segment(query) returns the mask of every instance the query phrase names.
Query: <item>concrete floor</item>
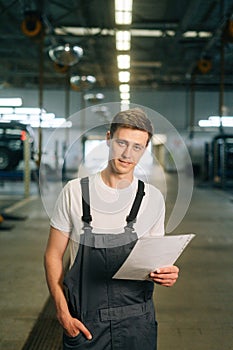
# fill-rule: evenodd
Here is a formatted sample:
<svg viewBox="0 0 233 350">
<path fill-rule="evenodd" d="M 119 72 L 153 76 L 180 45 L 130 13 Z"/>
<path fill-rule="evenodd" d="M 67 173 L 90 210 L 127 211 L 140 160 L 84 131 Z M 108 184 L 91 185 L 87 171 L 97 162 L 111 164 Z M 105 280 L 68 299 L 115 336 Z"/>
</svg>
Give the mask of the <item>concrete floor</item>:
<svg viewBox="0 0 233 350">
<path fill-rule="evenodd" d="M 155 297 L 159 330 L 159 350 L 233 350 L 233 279 L 232 275 L 233 267 L 233 193 L 209 187 L 201 187 L 195 186 L 189 209 L 185 217 L 174 233 L 195 232 L 197 235 L 177 263 L 181 270 L 179 280 L 175 286 L 171 288 L 156 286 L 155 291 Z M 21 350 L 48 297 L 43 268 L 43 256 L 48 234 L 49 219 L 35 188 L 31 188 L 32 196 L 27 199 L 23 199 L 22 184 L 11 184 L 0 190 L 0 201 L 8 207 L 10 213 L 25 215 L 29 217 L 24 221 L 13 221 L 14 228 L 10 230 L 0 230 L 0 252 L 1 256 L 0 273 L 1 286 L 0 291 L 0 349 L 7 350 Z M 167 175 L 168 191 L 173 192 L 175 181 L 173 175 Z M 51 195 L 50 205 L 52 208 L 54 188 L 55 184 L 50 183 L 47 190 Z M 169 212 L 171 205 L 168 198 L 167 207 Z"/>
</svg>

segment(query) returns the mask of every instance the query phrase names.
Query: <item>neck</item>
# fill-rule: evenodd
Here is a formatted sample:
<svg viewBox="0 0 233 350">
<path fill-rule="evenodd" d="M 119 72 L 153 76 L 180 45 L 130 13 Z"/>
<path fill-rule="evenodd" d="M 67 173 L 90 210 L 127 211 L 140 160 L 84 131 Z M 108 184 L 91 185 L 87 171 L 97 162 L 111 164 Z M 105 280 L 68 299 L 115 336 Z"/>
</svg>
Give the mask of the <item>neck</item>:
<svg viewBox="0 0 233 350">
<path fill-rule="evenodd" d="M 109 165 L 108 167 L 104 169 L 101 173 L 101 176 L 104 183 L 108 186 L 113 188 L 122 189 L 128 187 L 132 183 L 133 179 L 133 173 L 127 174 L 120 174 L 114 173 L 110 167 Z"/>
</svg>

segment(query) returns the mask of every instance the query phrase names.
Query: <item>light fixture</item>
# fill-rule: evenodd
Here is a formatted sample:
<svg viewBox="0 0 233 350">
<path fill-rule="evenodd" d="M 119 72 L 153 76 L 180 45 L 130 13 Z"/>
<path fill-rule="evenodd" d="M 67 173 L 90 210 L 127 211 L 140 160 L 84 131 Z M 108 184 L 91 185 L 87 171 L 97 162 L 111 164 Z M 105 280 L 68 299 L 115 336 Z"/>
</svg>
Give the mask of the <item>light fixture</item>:
<svg viewBox="0 0 233 350">
<path fill-rule="evenodd" d="M 32 107 L 22 107 L 20 108 L 15 108 L 14 111 L 16 114 L 36 115 L 39 115 L 43 113 L 46 113 L 46 110 L 44 109 L 41 110 L 40 108 L 34 107 L 36 108 Z"/>
<path fill-rule="evenodd" d="M 90 102 L 97 102 L 102 100 L 103 98 L 104 100 L 104 95 L 102 93 L 98 93 L 96 94 L 86 94 L 84 95 L 84 99 Z"/>
<path fill-rule="evenodd" d="M 198 36 L 201 38 L 208 38 L 212 36 L 212 33 L 210 32 L 204 31 L 200 31 L 199 33 L 198 31 Z"/>
<path fill-rule="evenodd" d="M 130 91 L 130 87 L 129 84 L 120 84 L 119 87 L 119 91 L 122 93 L 128 93 Z"/>
<path fill-rule="evenodd" d="M 43 115 L 42 113 L 41 120 L 46 121 L 51 120 L 55 118 L 55 114 L 53 113 L 44 113 Z"/>
<path fill-rule="evenodd" d="M 128 83 L 130 79 L 130 72 L 126 71 L 120 71 L 119 73 L 118 71 L 119 82 L 124 83 Z"/>
<path fill-rule="evenodd" d="M 130 67 L 130 55 L 126 54 L 128 55 L 125 54 L 123 55 L 118 55 L 117 58 L 118 68 L 121 69 L 129 69 Z"/>
<path fill-rule="evenodd" d="M 128 25 L 132 23 L 132 9 L 133 3 L 132 5 L 132 0 L 115 0 L 115 20 L 116 24 L 124 25 Z"/>
<path fill-rule="evenodd" d="M 116 24 L 127 25 L 131 24 L 132 22 L 132 13 L 130 12 L 118 11 L 116 12 L 115 13 L 115 20 Z"/>
<path fill-rule="evenodd" d="M 197 32 L 195 31 L 187 31 L 183 33 L 183 37 L 190 38 L 191 38 L 197 37 Z"/>
<path fill-rule="evenodd" d="M 71 87 L 75 90 L 84 90 L 89 89 L 95 84 L 96 80 L 96 79 L 94 76 L 90 75 L 86 75 L 80 76 L 76 75 L 71 77 L 70 80 Z"/>
<path fill-rule="evenodd" d="M 122 100 L 121 103 L 121 111 L 123 111 L 129 109 L 130 101 L 128 100 Z"/>
<path fill-rule="evenodd" d="M 231 116 L 224 116 L 220 118 L 219 116 L 211 116 L 208 119 L 204 120 L 199 120 L 198 125 L 201 127 L 220 127 L 221 124 L 224 127 L 233 127 L 233 117 Z"/>
<path fill-rule="evenodd" d="M 20 121 L 18 122 L 28 120 L 28 116 L 24 114 L 19 114 L 21 115 L 15 114 L 4 114 L 3 116 L 2 114 L 1 120 L 7 121 L 11 122 L 9 121 Z"/>
<path fill-rule="evenodd" d="M 130 31 L 126 31 L 126 30 L 124 31 L 117 31 L 116 34 L 116 49 L 119 51 L 126 51 L 130 50 L 131 44 L 131 35 Z"/>
<path fill-rule="evenodd" d="M 0 98 L 0 106 L 7 107 L 17 107 L 22 105 L 22 98 Z"/>
<path fill-rule="evenodd" d="M 115 36 L 115 31 L 114 29 L 95 27 L 72 27 L 64 26 L 61 28 L 54 28 L 54 31 L 56 35 L 63 36 L 70 34 L 77 37 L 94 36 L 99 35 L 104 37 L 105 36 Z M 167 36 L 170 37 L 174 37 L 176 34 L 175 30 L 169 30 L 171 29 L 166 30 L 152 29 L 142 29 L 130 28 L 130 32 L 132 37 L 163 37 Z M 211 37 L 213 34 L 210 32 L 201 31 L 199 32 L 195 32 L 195 36 L 204 37 Z M 186 34 L 184 35 L 189 35 L 189 32 Z"/>
<path fill-rule="evenodd" d="M 115 11 L 131 11 L 132 13 L 132 8 L 133 2 L 132 0 L 115 0 Z"/>
<path fill-rule="evenodd" d="M 165 36 L 165 33 L 161 30 L 157 30 L 149 29 L 151 30 L 145 29 L 132 29 L 131 32 L 132 36 L 139 37 L 161 37 Z"/>
<path fill-rule="evenodd" d="M 42 128 L 68 128 L 72 127 L 72 122 L 70 121 L 68 121 L 64 118 L 54 118 L 54 119 L 46 121 L 42 121 L 41 124 L 39 121 L 35 121 L 31 123 L 31 126 L 35 128 L 41 127 Z"/>
<path fill-rule="evenodd" d="M 0 108 L 0 112 L 1 116 L 3 114 L 12 114 L 14 111 L 15 110 L 11 107 L 2 107 Z"/>
<path fill-rule="evenodd" d="M 66 44 L 64 45 L 60 45 L 49 50 L 49 55 L 52 60 L 58 64 L 65 66 L 72 66 L 79 62 L 83 55 L 83 50 L 80 46 L 74 45 L 76 46 L 71 46 L 70 44 Z"/>
<path fill-rule="evenodd" d="M 130 93 L 126 92 L 124 92 L 120 94 L 121 101 L 122 100 L 129 100 L 130 98 Z"/>
</svg>

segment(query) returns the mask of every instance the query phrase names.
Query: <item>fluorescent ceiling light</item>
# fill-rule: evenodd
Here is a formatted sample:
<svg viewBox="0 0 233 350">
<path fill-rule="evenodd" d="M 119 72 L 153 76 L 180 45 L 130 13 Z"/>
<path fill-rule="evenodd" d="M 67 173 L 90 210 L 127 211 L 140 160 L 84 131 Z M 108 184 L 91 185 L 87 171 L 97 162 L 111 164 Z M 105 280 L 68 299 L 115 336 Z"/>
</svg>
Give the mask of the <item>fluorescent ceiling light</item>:
<svg viewBox="0 0 233 350">
<path fill-rule="evenodd" d="M 212 36 L 212 33 L 210 32 L 200 31 L 198 34 L 198 36 L 203 38 L 207 37 L 207 38 Z"/>
<path fill-rule="evenodd" d="M 125 42 L 127 41 L 123 42 L 117 41 L 116 44 L 116 49 L 119 51 L 129 51 L 131 46 L 131 43 L 129 42 Z"/>
<path fill-rule="evenodd" d="M 104 99 L 104 94 L 100 93 L 95 94 L 91 93 L 87 94 L 85 94 L 84 97 L 85 100 L 90 101 L 96 101 Z"/>
<path fill-rule="evenodd" d="M 116 24 L 123 25 L 130 25 L 132 22 L 132 14 L 131 12 L 127 12 L 119 11 L 120 12 L 115 12 L 115 20 Z"/>
<path fill-rule="evenodd" d="M 197 32 L 195 31 L 186 31 L 188 32 L 184 32 L 183 35 L 184 37 L 188 38 L 192 38 L 197 37 Z"/>
<path fill-rule="evenodd" d="M 118 11 L 130 11 L 132 12 L 133 1 L 131 0 L 115 0 L 115 10 Z"/>
<path fill-rule="evenodd" d="M 13 108 L 9 107 L 3 107 L 1 108 L 0 109 L 0 114 L 12 114 L 14 110 Z"/>
<path fill-rule="evenodd" d="M 121 111 L 124 111 L 129 109 L 129 104 L 121 104 Z"/>
<path fill-rule="evenodd" d="M 121 100 L 121 104 L 129 105 L 130 104 L 130 100 Z"/>
<path fill-rule="evenodd" d="M 165 31 L 166 35 L 171 36 L 175 36 L 175 31 L 173 30 L 166 30 L 166 33 Z"/>
<path fill-rule="evenodd" d="M 130 87 L 129 84 L 122 84 L 119 86 L 119 91 L 122 93 L 126 92 L 124 93 L 126 93 L 130 91 Z"/>
<path fill-rule="evenodd" d="M 89 35 L 95 36 L 100 34 L 103 36 L 109 36 L 109 35 L 113 36 L 115 35 L 115 31 L 113 29 L 94 27 L 95 28 L 81 27 L 73 27 L 65 26 L 63 27 L 58 27 L 54 29 L 55 34 L 60 35 L 65 35 L 70 34 L 78 36 L 91 36 Z"/>
<path fill-rule="evenodd" d="M 55 114 L 53 113 L 43 113 L 41 116 L 37 114 L 31 114 L 15 113 L 6 113 L 2 115 L 2 119 L 7 120 L 27 120 L 29 124 L 30 123 L 34 121 L 40 121 L 40 116 L 41 118 L 41 120 L 51 120 L 55 118 Z"/>
<path fill-rule="evenodd" d="M 130 93 L 126 92 L 124 92 L 120 94 L 121 101 L 122 100 L 129 100 L 130 98 Z"/>
<path fill-rule="evenodd" d="M 28 116 L 23 114 L 19 115 L 15 114 L 6 114 L 2 115 L 1 119 L 7 121 L 23 121 L 28 120 Z"/>
<path fill-rule="evenodd" d="M 139 29 L 132 29 L 131 32 L 132 36 L 137 36 L 142 37 L 140 36 L 147 37 L 160 37 L 164 36 L 164 32 L 161 30 L 155 30 Z"/>
<path fill-rule="evenodd" d="M 54 29 L 55 33 L 58 35 L 66 35 L 70 33 L 71 34 L 75 36 L 94 36 L 98 35 L 103 36 L 114 36 L 115 34 L 115 30 L 106 28 L 92 27 L 71 27 L 65 26 L 61 28 L 58 27 Z M 166 35 L 171 37 L 175 36 L 176 32 L 173 30 L 165 30 L 163 31 L 159 29 L 130 29 L 130 32 L 132 36 L 144 37 L 161 37 L 166 36 Z M 206 36 L 212 36 L 212 33 L 203 31 L 198 32 L 194 31 L 195 32 L 191 32 L 192 33 L 196 36 L 202 37 Z M 190 32 L 189 32 L 183 33 L 188 36 Z"/>
<path fill-rule="evenodd" d="M 22 98 L 0 98 L 0 106 L 9 107 L 7 106 L 12 107 L 17 107 L 22 105 Z"/>
<path fill-rule="evenodd" d="M 35 115 L 39 115 L 43 113 L 46 113 L 46 111 L 47 110 L 38 108 L 30 107 L 22 107 L 20 108 L 15 108 L 15 113 L 18 114 L 26 114 L 31 115 L 31 114 Z"/>
<path fill-rule="evenodd" d="M 50 120 L 55 118 L 55 114 L 53 113 L 44 113 L 43 115 L 42 113 L 41 120 L 46 121 Z"/>
<path fill-rule="evenodd" d="M 41 127 L 44 128 L 68 128 L 72 127 L 72 122 L 70 121 L 66 121 L 66 119 L 64 118 L 54 118 L 53 120 L 49 121 L 43 121 L 42 123 L 36 122 L 37 121 L 31 123 L 31 126 L 35 128 Z"/>
<path fill-rule="evenodd" d="M 132 0 L 115 0 L 115 20 L 116 24 L 127 25 L 131 24 L 132 22 L 132 9 L 133 3 L 132 5 Z"/>
<path fill-rule="evenodd" d="M 199 31 L 201 32 L 193 31 L 186 31 L 188 32 L 184 32 L 183 35 L 184 37 L 189 38 L 194 38 L 198 37 L 203 38 L 207 38 L 212 36 L 212 33 L 207 31 Z"/>
<path fill-rule="evenodd" d="M 129 82 L 130 78 L 130 72 L 126 71 L 120 71 L 119 73 L 118 71 L 119 82 L 125 83 Z"/>
<path fill-rule="evenodd" d="M 130 67 L 130 55 L 119 55 L 117 56 L 118 68 L 121 69 L 129 69 Z"/>
<path fill-rule="evenodd" d="M 129 109 L 130 101 L 128 100 L 122 100 L 121 103 L 121 111 L 123 111 Z"/>
<path fill-rule="evenodd" d="M 130 50 L 131 44 L 131 35 L 130 31 L 117 31 L 116 34 L 116 49 L 120 51 L 126 51 Z"/>
<path fill-rule="evenodd" d="M 201 127 L 220 127 L 221 124 L 224 127 L 233 127 L 233 117 L 229 116 L 224 116 L 221 118 L 218 116 L 212 116 L 207 120 L 199 120 L 198 125 Z"/>
</svg>

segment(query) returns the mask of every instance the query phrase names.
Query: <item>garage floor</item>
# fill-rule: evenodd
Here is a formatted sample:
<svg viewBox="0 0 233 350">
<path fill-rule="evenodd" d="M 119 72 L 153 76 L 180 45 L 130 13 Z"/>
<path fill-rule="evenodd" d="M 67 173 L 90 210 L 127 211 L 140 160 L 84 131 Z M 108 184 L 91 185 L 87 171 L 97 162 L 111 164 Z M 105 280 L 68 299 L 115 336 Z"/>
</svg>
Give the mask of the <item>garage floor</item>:
<svg viewBox="0 0 233 350">
<path fill-rule="evenodd" d="M 155 297 L 159 327 L 159 350 L 233 350 L 233 344 L 233 233 L 233 196 L 232 192 L 215 189 L 209 186 L 195 186 L 190 207 L 185 217 L 174 233 L 196 232 L 196 236 L 177 263 L 181 270 L 179 280 L 173 288 L 155 287 Z M 46 210 L 35 187 L 31 189 L 32 194 L 29 198 L 23 199 L 23 185 L 19 183 L 15 187 L 10 183 L 7 192 L 5 186 L 0 192 L 0 200 L 4 207 L 8 207 L 8 213 L 27 216 L 26 220 L 6 221 L 14 226 L 11 230 L 0 230 L 0 252 L 1 256 L 0 273 L 1 286 L 0 291 L 0 348 L 4 350 L 36 349 L 45 350 L 59 349 L 61 331 L 55 318 L 54 310 L 50 301 L 44 276 L 43 263 L 43 255 L 48 235 L 49 217 L 55 199 L 57 186 L 54 182 L 46 185 Z M 176 182 L 175 176 L 171 174 L 167 176 L 168 192 L 172 194 L 167 199 L 168 214 L 171 209 L 172 198 Z M 16 189 L 16 196 L 12 194 Z"/>
</svg>

